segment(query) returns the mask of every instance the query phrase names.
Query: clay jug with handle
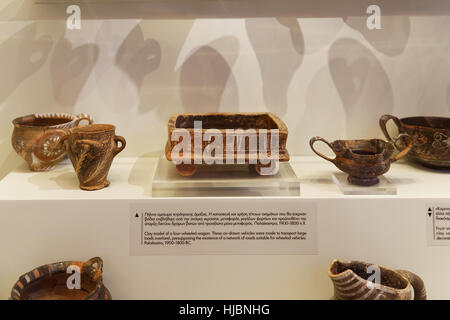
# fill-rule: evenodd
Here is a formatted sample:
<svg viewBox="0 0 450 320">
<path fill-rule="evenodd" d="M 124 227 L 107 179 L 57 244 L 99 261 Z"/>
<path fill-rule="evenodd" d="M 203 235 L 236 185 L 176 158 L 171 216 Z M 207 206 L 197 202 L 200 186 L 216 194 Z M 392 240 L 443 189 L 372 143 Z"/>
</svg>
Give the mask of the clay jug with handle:
<svg viewBox="0 0 450 320">
<path fill-rule="evenodd" d="M 424 283 L 420 277 L 413 273 L 405 270 L 393 270 L 379 265 L 357 261 L 342 261 L 335 259 L 332 262 L 328 270 L 328 274 L 333 283 L 334 289 L 334 294 L 333 299 L 344 300 L 426 300 L 426 291 Z"/>
</svg>

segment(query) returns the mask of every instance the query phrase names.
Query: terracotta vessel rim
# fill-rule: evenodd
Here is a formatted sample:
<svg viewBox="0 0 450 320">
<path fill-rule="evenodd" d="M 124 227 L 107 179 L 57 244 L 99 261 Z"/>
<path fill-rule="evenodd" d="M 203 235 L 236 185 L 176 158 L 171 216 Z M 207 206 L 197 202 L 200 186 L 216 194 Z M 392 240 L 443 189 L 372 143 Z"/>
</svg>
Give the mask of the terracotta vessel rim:
<svg viewBox="0 0 450 320">
<path fill-rule="evenodd" d="M 56 127 L 70 123 L 76 120 L 77 117 L 71 114 L 65 113 L 58 113 L 52 114 L 48 113 L 50 114 L 30 114 L 15 118 L 12 122 L 14 126 L 24 128 L 51 128 Z M 25 123 L 22 121 L 26 118 L 43 119 L 48 118 L 46 119 L 58 118 L 68 120 L 59 124 L 47 126 L 35 125 Z M 39 117 L 36 116 L 38 115 Z"/>
<path fill-rule="evenodd" d="M 85 125 L 77 127 L 72 128 L 69 130 L 73 133 L 98 133 L 115 131 L 116 127 L 116 126 L 109 124 L 92 124 L 90 125 Z"/>
<path fill-rule="evenodd" d="M 348 273 L 352 273 L 358 280 L 363 281 L 367 281 L 367 279 L 364 279 L 351 269 L 349 268 L 342 272 L 333 274 L 331 270 L 336 263 L 351 264 L 349 263 L 357 264 L 370 265 L 374 265 L 378 266 L 382 270 L 389 271 L 395 273 L 399 277 L 403 279 L 407 284 L 404 288 L 398 288 L 387 286 L 383 284 L 380 284 L 380 287 L 386 291 L 398 293 L 407 292 L 412 289 L 411 283 L 405 277 L 394 270 L 377 264 L 366 263 L 358 261 L 345 261 L 337 259 L 333 260 L 328 269 L 328 275 L 331 279 L 340 277 Z"/>
<path fill-rule="evenodd" d="M 332 142 L 330 143 L 341 142 L 370 142 L 375 141 L 382 142 L 384 144 L 388 144 L 388 142 L 382 139 L 374 138 L 372 139 L 341 139 L 335 140 Z"/>
<path fill-rule="evenodd" d="M 169 130 L 173 130 L 180 129 L 176 126 L 176 122 L 179 117 L 190 117 L 201 116 L 205 117 L 212 116 L 232 117 L 241 116 L 245 117 L 256 116 L 266 116 L 270 118 L 275 124 L 280 133 L 288 133 L 288 129 L 284 122 L 275 114 L 271 112 L 207 112 L 203 113 L 182 113 L 172 114 L 169 119 L 168 124 Z M 190 128 L 186 130 L 195 130 L 194 128 Z M 206 131 L 207 129 L 202 128 L 202 131 Z M 256 129 L 263 129 L 261 128 L 253 128 Z"/>
<path fill-rule="evenodd" d="M 444 128 L 437 128 L 432 126 L 426 125 L 418 125 L 405 123 L 405 121 L 412 120 L 418 120 L 429 119 L 437 121 L 446 121 L 450 123 L 450 119 L 449 117 L 429 116 L 414 116 L 410 117 L 406 117 L 398 119 L 401 121 L 401 122 L 403 126 L 410 128 L 420 128 L 436 130 L 450 130 L 450 124 L 448 127 Z"/>
<path fill-rule="evenodd" d="M 86 262 L 76 261 L 62 261 L 60 262 L 56 262 L 43 265 L 35 268 L 19 277 L 19 278 L 14 284 L 13 289 L 14 287 L 24 285 L 21 281 L 21 278 L 29 274 L 35 270 L 50 266 L 73 265 L 84 265 Z M 91 282 L 95 285 L 92 291 L 87 292 L 86 296 L 88 296 L 94 292 L 102 287 L 103 283 L 103 276 L 101 275 L 96 279 L 88 277 Z M 26 290 L 30 285 L 40 282 L 52 276 L 53 275 L 45 275 L 47 276 L 40 277 L 36 279 L 32 279 L 24 286 L 22 290 Z M 51 274 L 55 275 L 60 274 L 66 274 L 66 270 L 59 270 Z"/>
<path fill-rule="evenodd" d="M 341 142 L 342 143 L 348 144 L 348 146 L 343 150 L 347 150 L 351 152 L 353 156 L 364 158 L 369 158 L 376 157 L 381 155 L 388 150 L 387 148 L 390 144 L 391 143 L 385 141 L 385 140 L 374 138 L 376 139 L 359 139 L 353 140 L 349 139 L 345 140 L 336 140 L 330 143 L 332 144 Z M 361 142 L 366 143 L 376 142 L 382 144 L 382 150 L 375 152 L 374 152 L 367 147 L 366 146 L 360 147 L 356 147 L 353 145 Z M 369 154 L 365 154 L 356 152 L 354 151 L 366 151 L 371 152 Z"/>
</svg>

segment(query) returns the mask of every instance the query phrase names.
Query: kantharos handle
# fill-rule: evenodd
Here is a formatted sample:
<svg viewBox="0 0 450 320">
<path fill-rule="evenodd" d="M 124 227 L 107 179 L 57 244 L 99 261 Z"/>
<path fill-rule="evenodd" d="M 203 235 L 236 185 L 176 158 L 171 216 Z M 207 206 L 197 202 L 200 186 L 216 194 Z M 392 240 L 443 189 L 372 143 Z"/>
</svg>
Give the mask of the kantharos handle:
<svg viewBox="0 0 450 320">
<path fill-rule="evenodd" d="M 94 281 L 95 281 L 101 277 L 102 276 L 103 268 L 103 260 L 99 257 L 95 257 L 93 258 L 92 258 L 83 264 L 83 268 L 85 268 L 87 267 L 91 269 L 92 277 Z"/>
<path fill-rule="evenodd" d="M 389 120 L 393 120 L 396 125 L 400 134 L 404 132 L 400 121 L 397 117 L 393 116 L 394 115 L 384 114 L 386 115 L 382 115 L 379 121 L 379 122 L 381 129 L 387 140 L 395 144 L 395 142 L 390 135 L 387 129 L 386 125 Z"/>
<path fill-rule="evenodd" d="M 91 116 L 87 114 L 82 113 L 78 115 L 77 116 L 77 120 L 75 122 L 75 126 L 78 126 L 81 121 L 86 120 L 88 121 L 88 124 L 93 124 L 94 121 L 93 120 Z"/>
<path fill-rule="evenodd" d="M 395 270 L 407 279 L 411 284 L 414 290 L 414 300 L 426 300 L 427 298 L 425 285 L 422 279 L 417 275 L 409 271 L 405 270 Z"/>
<path fill-rule="evenodd" d="M 392 157 L 391 162 L 395 162 L 407 155 L 409 153 L 413 146 L 413 139 L 407 134 L 400 134 L 395 140 L 394 142 L 389 142 L 391 143 L 398 149 L 399 149 L 397 146 L 397 142 L 402 139 L 405 138 L 408 142 L 407 146 L 393 158 Z"/>
<path fill-rule="evenodd" d="M 314 137 L 310 139 L 310 146 L 314 153 L 315 153 L 319 156 L 333 163 L 335 162 L 335 159 L 330 158 L 319 152 L 314 148 L 314 143 L 318 141 L 324 142 L 326 144 L 334 151 L 334 150 L 331 144 L 326 140 L 320 137 Z"/>
<path fill-rule="evenodd" d="M 117 146 L 119 144 L 118 143 L 119 141 L 121 145 L 119 148 L 118 146 L 116 148 L 114 152 L 114 155 L 116 155 L 122 151 L 126 146 L 126 141 L 124 137 L 120 136 L 116 136 L 115 135 L 114 140 L 116 143 Z"/>
</svg>

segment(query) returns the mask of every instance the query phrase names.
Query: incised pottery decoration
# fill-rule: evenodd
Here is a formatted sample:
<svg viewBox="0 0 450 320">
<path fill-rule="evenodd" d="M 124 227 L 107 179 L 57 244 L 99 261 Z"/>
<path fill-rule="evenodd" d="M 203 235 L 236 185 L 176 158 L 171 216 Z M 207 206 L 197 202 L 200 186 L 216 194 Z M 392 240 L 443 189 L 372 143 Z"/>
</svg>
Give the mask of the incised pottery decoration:
<svg viewBox="0 0 450 320">
<path fill-rule="evenodd" d="M 278 166 L 278 162 L 289 161 L 289 154 L 286 148 L 288 132 L 287 126 L 275 115 L 271 113 L 187 113 L 173 115 L 168 121 L 168 140 L 165 150 L 166 159 L 179 162 L 176 166 L 178 173 L 183 176 L 190 176 L 196 173 L 198 164 L 211 164 L 213 157 L 205 156 L 205 151 L 215 140 L 208 138 L 208 132 L 214 131 L 221 134 L 220 143 L 222 147 L 221 151 L 223 164 L 235 164 L 240 158 L 244 163 L 248 163 L 260 174 L 274 174 L 272 173 L 262 173 L 261 168 Z M 173 150 L 181 141 L 172 141 L 173 133 L 181 130 L 189 134 L 190 151 L 173 154 Z M 272 130 L 278 130 L 278 161 L 274 160 L 271 142 L 276 139 L 275 132 L 272 137 Z M 237 141 L 245 141 L 245 145 L 238 153 Z M 227 135 L 230 131 L 234 132 L 235 139 L 227 139 Z M 257 144 L 251 144 L 249 134 L 257 140 Z M 201 122 L 201 129 L 195 128 L 195 122 Z M 260 152 L 262 148 L 266 155 L 263 161 Z M 231 154 L 227 154 L 227 150 L 231 150 Z"/>
<path fill-rule="evenodd" d="M 334 294 L 333 299 L 340 300 L 413 300 L 426 300 L 426 291 L 424 283 L 420 277 L 413 273 L 405 270 L 393 270 L 385 267 L 364 262 L 354 261 L 342 261 L 334 259 L 328 270 L 328 274 L 334 285 Z M 372 281 L 377 279 L 378 272 L 379 283 Z"/>
<path fill-rule="evenodd" d="M 450 169 L 450 118 L 442 117 L 409 117 L 400 119 L 392 115 L 383 115 L 380 119 L 380 125 L 384 134 L 389 141 L 393 141 L 386 128 L 386 123 L 392 119 L 398 128 L 400 134 L 406 133 L 413 138 L 413 147 L 409 155 L 414 160 L 426 166 L 438 169 Z M 403 147 L 399 143 L 398 147 Z"/>
<path fill-rule="evenodd" d="M 14 129 L 12 136 L 12 145 L 14 149 L 28 164 L 31 170 L 36 171 L 42 171 L 50 169 L 66 157 L 66 152 L 64 147 L 61 143 L 61 139 L 63 135 L 63 130 L 78 126 L 82 120 L 87 120 L 90 124 L 93 122 L 90 116 L 83 114 L 77 116 L 69 114 L 51 113 L 33 114 L 17 118 L 13 120 Z"/>
<path fill-rule="evenodd" d="M 407 140 L 407 146 L 399 153 L 396 156 L 392 157 L 395 150 L 395 142 L 387 142 L 379 139 L 345 140 L 337 140 L 331 143 L 320 137 L 315 137 L 310 140 L 310 145 L 313 151 L 321 157 L 333 163 L 341 170 L 349 175 L 348 179 L 349 183 L 364 186 L 371 186 L 379 183 L 378 177 L 387 172 L 390 168 L 391 163 L 395 162 L 405 156 L 412 149 L 412 139 L 407 135 L 404 134 L 398 137 L 398 140 L 403 139 Z M 314 147 L 314 142 L 321 141 L 327 144 L 332 150 L 336 154 L 336 158 L 330 158 L 317 151 Z"/>
<path fill-rule="evenodd" d="M 101 258 L 95 257 L 84 263 L 77 261 L 67 261 L 49 264 L 36 268 L 29 272 L 21 276 L 12 289 L 10 299 L 15 300 L 111 300 L 111 295 L 109 291 L 103 284 L 102 275 L 103 262 Z M 80 274 L 80 289 L 75 288 L 69 289 L 67 282 L 68 279 L 74 272 L 73 267 L 78 267 Z M 67 273 L 68 268 L 72 266 L 71 273 Z"/>
<path fill-rule="evenodd" d="M 94 124 L 70 129 L 68 133 L 61 139 L 66 146 L 69 157 L 77 174 L 81 189 L 90 191 L 97 190 L 107 187 L 110 183 L 107 179 L 108 174 L 114 157 L 124 149 L 126 145 L 126 141 L 123 137 L 115 135 L 115 126 L 107 124 Z"/>
</svg>

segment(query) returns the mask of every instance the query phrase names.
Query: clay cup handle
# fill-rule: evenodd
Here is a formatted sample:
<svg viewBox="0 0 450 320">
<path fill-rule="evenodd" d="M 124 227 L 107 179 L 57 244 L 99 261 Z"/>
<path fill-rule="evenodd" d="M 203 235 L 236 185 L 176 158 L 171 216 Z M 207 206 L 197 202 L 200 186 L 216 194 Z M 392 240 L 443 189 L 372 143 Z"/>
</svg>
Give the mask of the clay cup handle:
<svg viewBox="0 0 450 320">
<path fill-rule="evenodd" d="M 126 146 L 126 141 L 124 137 L 120 136 L 116 136 L 115 135 L 114 140 L 116 143 L 116 149 L 114 151 L 114 155 L 116 155 L 122 151 Z M 117 146 L 119 142 L 121 143 L 121 146 L 119 147 Z"/>
<path fill-rule="evenodd" d="M 88 124 L 92 124 L 93 122 L 93 120 L 91 116 L 87 114 L 86 114 L 83 113 L 78 115 L 76 120 L 75 122 L 75 126 L 79 126 L 80 122 L 84 120 L 88 121 Z"/>
<path fill-rule="evenodd" d="M 89 267 L 90 268 L 91 268 L 92 277 L 95 281 L 96 280 L 102 276 L 103 268 L 103 260 L 99 257 L 96 257 L 92 258 L 83 264 L 83 268 Z M 94 267 L 95 263 L 97 265 Z"/>
<path fill-rule="evenodd" d="M 425 300 L 427 299 L 426 290 L 423 280 L 417 275 L 409 271 L 403 270 L 395 270 L 407 279 L 411 284 L 414 290 L 414 300 Z"/>
<path fill-rule="evenodd" d="M 61 136 L 60 143 L 65 146 L 65 142 L 68 138 L 70 134 L 70 130 L 56 129 L 58 130 L 54 130 L 57 132 L 61 134 Z"/>
<path fill-rule="evenodd" d="M 335 162 L 335 159 L 330 158 L 317 151 L 314 147 L 314 142 L 315 144 L 318 140 L 319 141 L 326 143 L 333 151 L 334 152 L 333 148 L 329 142 L 324 139 L 320 137 L 314 137 L 310 139 L 310 146 L 314 153 L 315 153 L 319 156 L 333 163 Z"/>
<path fill-rule="evenodd" d="M 405 138 L 408 142 L 407 146 L 393 158 L 392 157 L 391 162 L 395 162 L 407 155 L 409 153 L 413 146 L 413 139 L 407 134 L 400 134 L 396 139 L 394 142 L 390 142 L 398 149 L 397 144 L 397 142 L 401 139 Z"/>
<path fill-rule="evenodd" d="M 387 140 L 395 144 L 395 142 L 391 137 L 387 129 L 386 125 L 389 120 L 393 120 L 397 127 L 399 131 L 399 133 L 403 133 L 402 126 L 400 120 L 396 117 L 392 115 L 386 114 L 384 115 L 382 115 L 379 121 L 379 122 L 381 129 Z"/>
</svg>

